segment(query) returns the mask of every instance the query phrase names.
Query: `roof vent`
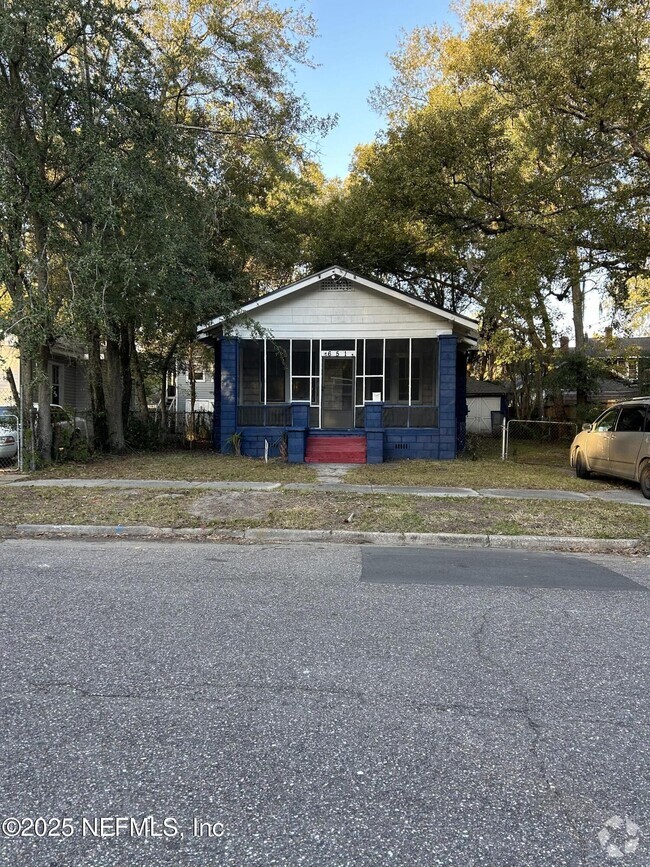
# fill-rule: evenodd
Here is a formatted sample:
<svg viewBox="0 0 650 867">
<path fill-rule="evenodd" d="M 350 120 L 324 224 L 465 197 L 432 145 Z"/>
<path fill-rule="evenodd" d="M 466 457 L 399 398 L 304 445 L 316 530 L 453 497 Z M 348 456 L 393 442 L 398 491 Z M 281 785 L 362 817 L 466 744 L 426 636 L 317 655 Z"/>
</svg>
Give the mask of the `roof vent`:
<svg viewBox="0 0 650 867">
<path fill-rule="evenodd" d="M 335 274 L 331 277 L 325 279 L 321 281 L 320 286 L 321 291 L 336 291 L 343 292 L 352 291 L 353 287 L 351 282 L 345 278 Z"/>
</svg>

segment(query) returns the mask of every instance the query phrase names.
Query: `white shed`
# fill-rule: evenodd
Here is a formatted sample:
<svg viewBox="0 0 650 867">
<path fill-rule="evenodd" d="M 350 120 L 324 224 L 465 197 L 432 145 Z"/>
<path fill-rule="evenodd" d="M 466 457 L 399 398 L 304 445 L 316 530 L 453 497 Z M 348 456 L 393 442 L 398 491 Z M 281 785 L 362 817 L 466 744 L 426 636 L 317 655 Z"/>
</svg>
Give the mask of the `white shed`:
<svg viewBox="0 0 650 867">
<path fill-rule="evenodd" d="M 489 435 L 493 433 L 495 426 L 499 425 L 505 414 L 507 388 L 503 384 L 487 381 L 481 381 L 468 378 L 467 383 L 466 401 L 468 409 L 466 424 L 467 433 Z"/>
</svg>

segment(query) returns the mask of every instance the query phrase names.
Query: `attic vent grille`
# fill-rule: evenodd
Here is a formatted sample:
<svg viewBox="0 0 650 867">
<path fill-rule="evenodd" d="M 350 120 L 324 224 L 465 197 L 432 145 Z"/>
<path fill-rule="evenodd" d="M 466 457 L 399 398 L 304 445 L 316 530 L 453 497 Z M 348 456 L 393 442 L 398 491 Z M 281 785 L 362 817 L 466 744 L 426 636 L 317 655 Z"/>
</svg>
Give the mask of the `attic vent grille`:
<svg viewBox="0 0 650 867">
<path fill-rule="evenodd" d="M 353 289 L 352 283 L 347 279 L 336 276 L 324 279 L 320 285 L 321 291 L 336 291 L 343 292 L 352 291 Z"/>
</svg>

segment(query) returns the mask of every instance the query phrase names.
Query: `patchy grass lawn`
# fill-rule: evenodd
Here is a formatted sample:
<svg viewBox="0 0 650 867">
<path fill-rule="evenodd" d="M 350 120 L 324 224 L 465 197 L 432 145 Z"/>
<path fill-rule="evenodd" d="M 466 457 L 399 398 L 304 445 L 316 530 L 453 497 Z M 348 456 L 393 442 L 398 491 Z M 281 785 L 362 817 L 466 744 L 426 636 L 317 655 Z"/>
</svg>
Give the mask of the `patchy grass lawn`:
<svg viewBox="0 0 650 867">
<path fill-rule="evenodd" d="M 579 536 L 598 538 L 638 538 L 650 545 L 650 529 L 647 509 L 610 503 L 466 498 L 435 499 L 403 495 L 382 495 L 324 494 L 320 492 L 234 492 L 231 500 L 226 492 L 202 494 L 196 492 L 174 491 L 82 489 L 73 491 L 61 488 L 13 488 L 9 486 L 2 490 L 4 520 L 13 523 L 44 523 L 148 525 L 166 527 L 216 527 L 230 529 L 258 527 L 304 529 L 338 529 L 404 532 L 437 532 Z"/>
<path fill-rule="evenodd" d="M 144 452 L 116 456 L 102 455 L 84 463 L 72 462 L 58 464 L 33 474 L 32 478 L 86 478 L 109 479 L 155 479 L 187 481 L 236 481 L 307 482 L 316 480 L 315 470 L 307 465 L 289 464 L 278 459 L 272 459 L 267 463 L 260 459 L 217 454 L 212 452 L 178 450 L 180 451 Z"/>
<path fill-rule="evenodd" d="M 595 490 L 630 487 L 625 481 L 597 477 L 587 480 L 577 479 L 569 464 L 569 442 L 558 443 L 535 440 L 511 440 L 508 461 L 501 461 L 501 437 L 468 436 L 466 452 L 456 461 L 399 460 L 379 465 L 356 466 L 348 472 L 344 480 L 349 483 L 444 487 L 557 489 L 588 493 Z"/>
<path fill-rule="evenodd" d="M 468 456 L 455 461 L 400 460 L 379 465 L 352 465 L 342 480 L 347 483 L 376 485 L 465 487 L 476 488 L 499 488 L 563 489 L 582 492 L 626 486 L 625 482 L 596 478 L 579 481 L 570 467 L 540 463 L 504 462 L 491 454 L 473 460 Z M 171 451 L 140 453 L 118 456 L 101 456 L 86 462 L 71 462 L 58 464 L 33 474 L 32 478 L 160 479 L 184 481 L 240 481 L 311 482 L 316 480 L 315 465 L 289 464 L 274 458 L 266 464 L 260 459 L 217 454 L 210 452 Z"/>
<path fill-rule="evenodd" d="M 2 488 L 3 515 L 2 522 L 7 524 L 32 523 L 36 524 L 147 525 L 166 527 L 192 527 L 201 526 L 200 520 L 189 513 L 188 509 L 196 496 L 196 492 L 142 490 L 138 489 L 117 490 L 94 488 L 72 489 L 66 488 L 14 488 L 6 486 Z"/>
<path fill-rule="evenodd" d="M 221 520 L 212 517 L 212 524 L 221 527 L 263 527 L 305 529 L 342 529 L 392 532 L 437 532 L 577 536 L 597 538 L 640 538 L 646 543 L 650 542 L 650 530 L 647 511 L 639 507 L 597 502 L 585 502 L 464 498 L 426 498 L 404 495 L 368 495 L 320 494 L 283 492 L 284 505 L 270 508 L 266 518 L 244 519 L 224 516 Z M 352 513 L 352 521 L 345 523 Z"/>
<path fill-rule="evenodd" d="M 625 482 L 598 477 L 587 480 L 576 479 L 574 471 L 567 465 L 561 467 L 553 465 L 521 463 L 491 458 L 474 460 L 463 458 L 455 461 L 403 460 L 376 465 L 359 465 L 349 470 L 344 479 L 345 483 L 381 485 L 484 488 L 518 488 L 567 490 L 588 493 L 592 491 L 626 486 Z"/>
</svg>

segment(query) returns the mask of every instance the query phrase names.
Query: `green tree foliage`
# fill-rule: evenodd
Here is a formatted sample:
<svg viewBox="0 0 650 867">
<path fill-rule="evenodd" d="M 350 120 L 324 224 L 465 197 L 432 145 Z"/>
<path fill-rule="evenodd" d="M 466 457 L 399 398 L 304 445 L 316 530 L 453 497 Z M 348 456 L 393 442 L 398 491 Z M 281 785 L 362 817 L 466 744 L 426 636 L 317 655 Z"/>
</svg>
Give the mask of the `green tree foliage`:
<svg viewBox="0 0 650 867">
<path fill-rule="evenodd" d="M 64 336 L 87 345 L 96 434 L 100 445 L 119 450 L 124 445 L 124 427 L 134 388 L 142 406 L 144 374 L 138 348 L 152 347 L 163 380 L 176 350 L 188 342 L 200 317 L 231 306 L 275 271 L 289 270 L 300 245 L 297 219 L 280 228 L 277 212 L 298 213 L 293 202 L 314 192 L 301 142 L 307 133 L 321 131 L 329 124 L 312 118 L 291 88 L 290 66 L 306 60 L 306 41 L 313 32 L 312 19 L 259 0 L 161 3 L 147 9 L 117 0 L 4 0 L 0 5 L 0 280 L 12 302 L 3 307 L 4 325 L 19 337 L 28 395 L 33 382 L 38 390 L 40 452 L 47 461 L 50 449 L 48 361 L 53 343 Z"/>
<path fill-rule="evenodd" d="M 390 86 L 376 90 L 373 104 L 387 115 L 387 129 L 372 145 L 359 149 L 353 170 L 345 185 L 326 196 L 321 207 L 320 235 L 311 256 L 319 262 L 346 249 L 350 266 L 362 261 L 367 241 L 373 251 L 374 272 L 397 282 L 406 280 L 419 291 L 428 285 L 435 300 L 456 309 L 470 302 L 481 312 L 485 365 L 492 366 L 498 347 L 520 346 L 523 365 L 531 354 L 537 402 L 541 411 L 542 379 L 552 357 L 560 301 L 572 304 L 576 346 L 583 345 L 585 292 L 591 285 L 624 303 L 632 276 L 645 274 L 650 253 L 648 214 L 650 131 L 650 85 L 649 72 L 650 5 L 634 0 L 545 0 L 541 3 L 515 0 L 492 4 L 480 1 L 465 8 L 459 34 L 446 29 L 421 28 L 406 37 L 393 59 L 395 78 Z"/>
</svg>

